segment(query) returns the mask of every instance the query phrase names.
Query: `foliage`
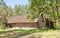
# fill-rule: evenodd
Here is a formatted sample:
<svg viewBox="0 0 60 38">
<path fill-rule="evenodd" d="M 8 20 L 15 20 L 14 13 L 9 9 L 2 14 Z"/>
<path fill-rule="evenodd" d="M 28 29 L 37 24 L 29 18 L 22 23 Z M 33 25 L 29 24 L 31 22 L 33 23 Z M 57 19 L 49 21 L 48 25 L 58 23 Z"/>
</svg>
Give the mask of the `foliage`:
<svg viewBox="0 0 60 38">
<path fill-rule="evenodd" d="M 6 19 L 12 16 L 13 15 L 13 11 L 10 7 L 5 4 L 4 0 L 0 0 L 0 25 L 1 27 L 0 28 L 3 28 L 5 25 Z"/>
<path fill-rule="evenodd" d="M 40 18 L 40 15 L 46 13 L 47 14 L 47 18 L 50 20 L 55 22 L 55 26 L 56 25 L 58 25 L 56 23 L 58 23 L 58 20 L 60 16 L 59 13 L 60 7 L 59 9 L 60 5 L 60 0 L 29 0 L 30 4 L 30 10 L 29 8 L 30 12 L 27 17 L 32 19 L 37 18 Z M 31 17 L 32 15 L 32 18 Z M 44 18 L 45 18 L 45 17 L 44 16 Z"/>
<path fill-rule="evenodd" d="M 15 8 L 13 9 L 14 11 L 13 10 L 14 14 L 15 15 L 26 15 L 27 14 L 28 6 L 26 4 L 25 6 L 15 5 Z"/>
<path fill-rule="evenodd" d="M 11 16 L 22 15 L 26 15 L 27 13 L 28 6 L 26 4 L 25 6 L 15 5 L 15 8 L 12 9 L 11 7 L 7 6 L 5 2 L 3 1 L 5 0 L 0 0 L 0 25 L 1 25 L 4 26 L 8 18 L 13 17 Z M 4 25 L 2 25 L 2 24 L 3 24 Z"/>
<path fill-rule="evenodd" d="M 6 29 L 5 28 L 5 26 L 4 25 L 0 25 L 0 30 Z"/>
<path fill-rule="evenodd" d="M 17 15 L 19 15 L 20 11 L 20 5 L 16 5 L 14 9 L 14 13 Z"/>
</svg>

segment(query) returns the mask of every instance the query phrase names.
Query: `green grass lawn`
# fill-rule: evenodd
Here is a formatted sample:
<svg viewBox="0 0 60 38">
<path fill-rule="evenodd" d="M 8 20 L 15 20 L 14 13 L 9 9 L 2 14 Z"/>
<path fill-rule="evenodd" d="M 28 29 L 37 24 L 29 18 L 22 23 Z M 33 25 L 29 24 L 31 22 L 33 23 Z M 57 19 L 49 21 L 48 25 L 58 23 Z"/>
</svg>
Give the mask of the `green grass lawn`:
<svg viewBox="0 0 60 38">
<path fill-rule="evenodd" d="M 57 36 L 55 37 L 60 37 L 59 34 L 60 36 L 60 30 L 58 29 L 38 29 L 26 30 L 22 30 L 20 29 L 16 30 L 18 29 L 12 30 L 2 29 L 4 30 L 0 30 L 0 38 L 16 38 L 26 36 L 34 33 L 41 34 L 45 35 L 43 36 L 45 37 L 47 37 L 51 38 Z M 35 35 L 36 34 L 34 34 L 34 35 Z"/>
<path fill-rule="evenodd" d="M 0 33 L 5 33 L 15 31 L 17 31 L 29 34 L 33 33 L 40 32 L 48 31 L 50 29 L 37 29 L 25 30 L 18 29 L 10 30 L 4 29 L 0 29 Z M 52 30 L 52 29 L 51 28 L 51 30 Z"/>
</svg>

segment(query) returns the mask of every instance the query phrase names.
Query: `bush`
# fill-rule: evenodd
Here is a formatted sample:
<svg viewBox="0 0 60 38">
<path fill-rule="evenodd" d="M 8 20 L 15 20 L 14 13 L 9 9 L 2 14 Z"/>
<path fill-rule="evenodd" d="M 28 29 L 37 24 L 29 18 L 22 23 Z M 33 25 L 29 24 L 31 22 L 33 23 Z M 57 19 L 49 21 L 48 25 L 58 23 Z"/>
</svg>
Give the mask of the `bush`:
<svg viewBox="0 0 60 38">
<path fill-rule="evenodd" d="M 5 29 L 5 25 L 0 25 L 0 29 Z"/>
</svg>

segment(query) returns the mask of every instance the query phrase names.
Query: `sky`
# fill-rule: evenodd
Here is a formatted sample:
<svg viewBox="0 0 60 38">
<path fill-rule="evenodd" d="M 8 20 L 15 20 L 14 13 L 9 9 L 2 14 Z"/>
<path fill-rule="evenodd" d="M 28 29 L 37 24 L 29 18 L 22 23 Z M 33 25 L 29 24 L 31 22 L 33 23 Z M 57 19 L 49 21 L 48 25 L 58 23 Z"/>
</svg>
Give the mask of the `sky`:
<svg viewBox="0 0 60 38">
<path fill-rule="evenodd" d="M 14 8 L 15 5 L 22 5 L 20 6 L 25 5 L 27 4 L 28 5 L 29 4 L 28 0 L 4 0 L 8 6 L 11 6 L 9 7 Z"/>
</svg>

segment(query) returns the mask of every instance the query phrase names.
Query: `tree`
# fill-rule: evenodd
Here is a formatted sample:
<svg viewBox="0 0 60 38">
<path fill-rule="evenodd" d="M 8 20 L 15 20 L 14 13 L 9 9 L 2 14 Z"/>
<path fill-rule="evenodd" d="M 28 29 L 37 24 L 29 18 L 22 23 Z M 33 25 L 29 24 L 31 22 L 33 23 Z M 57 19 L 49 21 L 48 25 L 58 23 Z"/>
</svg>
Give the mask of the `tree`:
<svg viewBox="0 0 60 38">
<path fill-rule="evenodd" d="M 0 9 L 0 25 L 5 26 L 6 20 L 8 18 L 12 16 L 13 16 L 13 11 L 10 7 L 5 4 L 4 0 L 0 0 L 0 6 L 1 4 Z"/>
<path fill-rule="evenodd" d="M 40 14 L 47 13 L 48 16 L 46 17 L 50 20 L 53 20 L 55 22 L 55 26 L 56 25 L 59 15 L 58 9 L 58 5 L 59 3 L 60 5 L 59 0 L 58 1 L 56 0 L 29 0 L 31 5 L 30 8 L 31 13 L 27 14 L 29 15 L 27 16 L 31 16 L 32 15 L 32 18 L 40 17 L 39 16 Z M 29 14 L 30 14 L 32 14 L 30 15 Z"/>
<path fill-rule="evenodd" d="M 14 11 L 15 15 L 20 15 L 20 5 L 15 5 Z"/>
<path fill-rule="evenodd" d="M 33 14 L 32 15 L 33 20 L 35 16 L 35 18 L 39 17 L 40 13 L 43 12 L 44 8 L 44 6 L 45 0 L 29 0 L 31 5 L 30 8 L 30 13 L 28 14 Z M 28 16 L 29 16 L 30 15 L 28 15 Z"/>
</svg>

